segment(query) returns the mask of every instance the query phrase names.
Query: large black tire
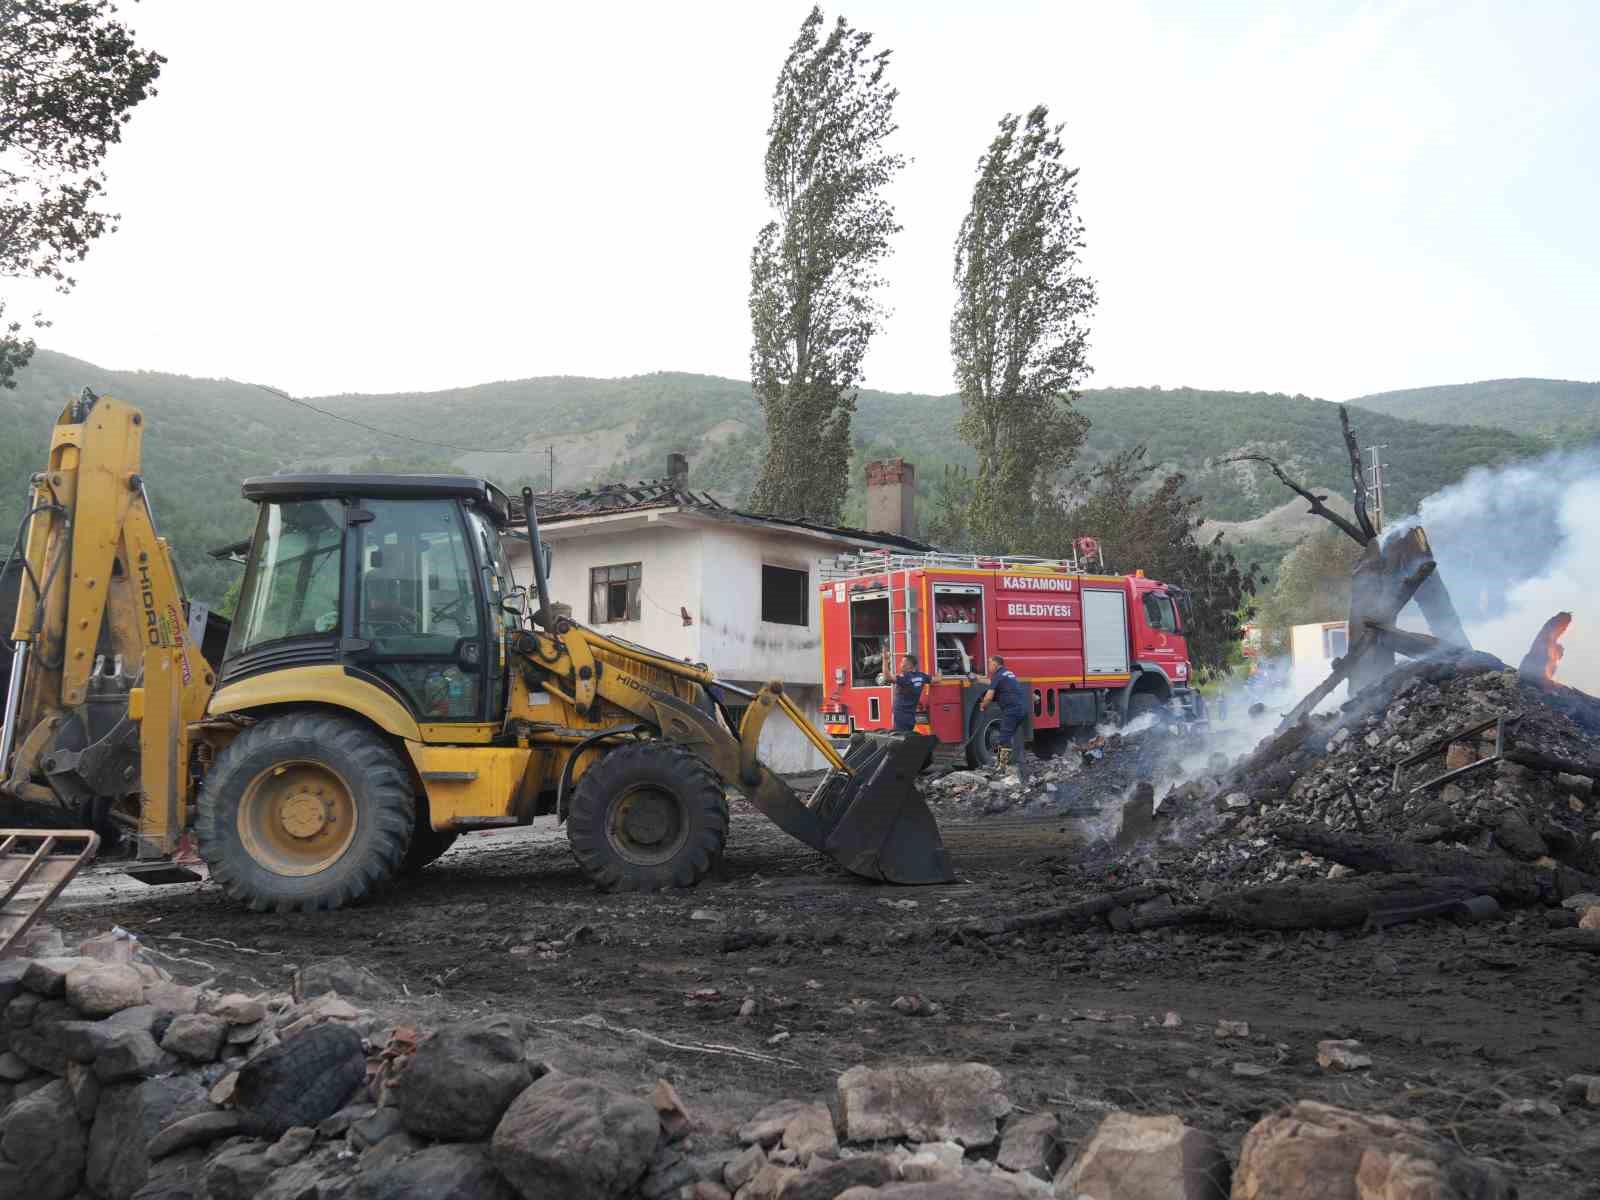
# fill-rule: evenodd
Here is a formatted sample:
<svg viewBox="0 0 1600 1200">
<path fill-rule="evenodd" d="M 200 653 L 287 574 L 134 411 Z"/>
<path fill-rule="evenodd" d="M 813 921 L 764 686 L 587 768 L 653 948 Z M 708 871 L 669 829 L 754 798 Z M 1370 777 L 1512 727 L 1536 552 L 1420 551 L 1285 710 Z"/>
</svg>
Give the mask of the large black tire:
<svg viewBox="0 0 1600 1200">
<path fill-rule="evenodd" d="M 278 1137 L 292 1127 L 313 1126 L 339 1110 L 365 1080 L 366 1058 L 361 1036 L 348 1026 L 326 1023 L 309 1028 L 298 1035 L 257 1055 L 240 1069 L 233 1099 L 245 1132 L 257 1137 Z"/>
<path fill-rule="evenodd" d="M 568 837 L 575 856 L 590 879 L 604 891 L 652 891 L 693 886 L 712 870 L 725 845 L 729 818 L 725 792 L 716 775 L 702 759 L 679 747 L 665 742 L 645 742 L 616 748 L 587 770 L 576 785 L 568 818 Z"/>
<path fill-rule="evenodd" d="M 197 846 L 214 880 L 233 898 L 258 911 L 292 912 L 336 909 L 359 900 L 396 874 L 406 855 L 414 827 L 414 795 L 397 753 L 376 730 L 354 718 L 316 710 L 269 717 L 244 730 L 224 749 L 205 778 L 199 797 L 196 824 Z"/>
<path fill-rule="evenodd" d="M 421 871 L 448 851 L 458 838 L 460 832 L 455 830 L 439 831 L 432 828 L 431 824 L 419 824 L 414 830 L 410 844 L 400 868 L 400 874 L 410 875 Z"/>
<path fill-rule="evenodd" d="M 1158 696 L 1150 692 L 1137 692 L 1130 697 L 1128 707 L 1127 716 L 1125 724 L 1130 724 L 1138 718 L 1148 715 L 1154 715 L 1159 716 L 1162 710 L 1162 702 Z"/>
<path fill-rule="evenodd" d="M 966 760 L 970 769 L 984 769 L 996 763 L 998 728 L 1003 715 L 997 705 L 992 705 L 988 708 L 975 712 L 973 717 L 972 734 L 965 747 Z"/>
</svg>

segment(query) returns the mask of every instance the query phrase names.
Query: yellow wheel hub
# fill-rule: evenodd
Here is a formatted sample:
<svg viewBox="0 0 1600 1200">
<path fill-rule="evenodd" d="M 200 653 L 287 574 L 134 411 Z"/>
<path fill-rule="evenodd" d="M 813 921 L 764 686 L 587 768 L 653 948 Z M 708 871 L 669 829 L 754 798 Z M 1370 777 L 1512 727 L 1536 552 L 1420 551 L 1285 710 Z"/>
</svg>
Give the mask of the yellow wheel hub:
<svg viewBox="0 0 1600 1200">
<path fill-rule="evenodd" d="M 258 775 L 245 790 L 238 811 L 238 830 L 245 849 L 258 864 L 276 874 L 295 876 L 312 875 L 334 865 L 350 846 L 357 828 L 357 810 L 351 789 L 339 774 L 320 762 L 296 761 L 277 764 Z"/>
</svg>

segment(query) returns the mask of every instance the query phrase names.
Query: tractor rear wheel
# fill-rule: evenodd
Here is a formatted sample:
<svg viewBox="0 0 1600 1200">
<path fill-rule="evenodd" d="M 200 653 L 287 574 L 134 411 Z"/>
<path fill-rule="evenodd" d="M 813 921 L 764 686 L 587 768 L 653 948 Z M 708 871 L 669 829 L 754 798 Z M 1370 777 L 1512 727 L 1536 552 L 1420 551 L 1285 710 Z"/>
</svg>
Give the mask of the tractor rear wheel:
<svg viewBox="0 0 1600 1200">
<path fill-rule="evenodd" d="M 201 789 L 195 824 L 198 848 L 214 878 L 231 897 L 258 911 L 312 911 L 338 908 L 359 900 L 396 874 L 406 855 L 414 824 L 414 795 L 397 754 L 379 732 L 352 718 L 323 712 L 301 712 L 267 718 L 241 732 L 218 756 Z"/>
<path fill-rule="evenodd" d="M 587 770 L 576 785 L 568 818 L 568 837 L 576 858 L 590 879 L 603 890 L 646 891 L 693 886 L 712 870 L 725 845 L 729 818 L 725 792 L 715 773 L 704 761 L 685 749 L 664 742 L 645 742 L 616 748 Z"/>
</svg>

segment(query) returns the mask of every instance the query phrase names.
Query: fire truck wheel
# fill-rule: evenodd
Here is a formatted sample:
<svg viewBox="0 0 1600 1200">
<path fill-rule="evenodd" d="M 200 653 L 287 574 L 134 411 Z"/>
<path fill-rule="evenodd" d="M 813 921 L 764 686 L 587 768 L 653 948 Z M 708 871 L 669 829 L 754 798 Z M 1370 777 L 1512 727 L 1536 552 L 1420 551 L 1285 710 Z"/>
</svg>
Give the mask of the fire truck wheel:
<svg viewBox="0 0 1600 1200">
<path fill-rule="evenodd" d="M 979 769 L 991 766 L 995 761 L 998 748 L 998 732 L 1001 719 L 1001 714 L 997 706 L 974 713 L 972 735 L 966 745 L 966 760 L 970 768 Z"/>
<path fill-rule="evenodd" d="M 336 909 L 359 900 L 396 874 L 409 846 L 414 824 L 414 795 L 395 750 L 377 730 L 356 719 L 313 709 L 269 717 L 244 730 L 224 749 L 205 778 L 198 801 L 195 826 L 199 851 L 212 875 L 229 896 L 256 911 L 294 912 Z"/>
<path fill-rule="evenodd" d="M 725 792 L 715 773 L 701 758 L 673 744 L 645 742 L 616 748 L 584 773 L 575 788 L 568 820 L 568 838 L 578 862 L 597 887 L 609 891 L 650 891 L 693 886 L 712 870 L 725 846 L 729 817 Z"/>
<path fill-rule="evenodd" d="M 1127 723 L 1131 724 L 1134 720 L 1147 715 L 1157 715 L 1161 712 L 1162 704 L 1158 696 L 1149 692 L 1139 692 L 1130 697 L 1127 715 Z"/>
</svg>

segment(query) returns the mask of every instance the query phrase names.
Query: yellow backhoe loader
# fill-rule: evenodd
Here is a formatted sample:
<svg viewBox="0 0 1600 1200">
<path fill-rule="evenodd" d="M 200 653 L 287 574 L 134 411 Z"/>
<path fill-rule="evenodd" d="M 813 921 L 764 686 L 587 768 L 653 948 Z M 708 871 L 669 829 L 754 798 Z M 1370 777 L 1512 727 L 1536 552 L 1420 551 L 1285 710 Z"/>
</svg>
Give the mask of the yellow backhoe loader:
<svg viewBox="0 0 1600 1200">
<path fill-rule="evenodd" d="M 215 619 L 188 601 L 140 477 L 143 417 L 135 407 L 86 392 L 62 411 L 24 518 L 0 753 L 0 790 L 101 841 L 101 855 L 121 851 L 153 881 L 185 876 L 168 864 L 188 831 L 213 878 L 240 902 L 262 911 L 336 908 L 440 856 L 462 830 L 518 825 L 552 812 L 564 819 L 577 861 L 600 888 L 642 890 L 692 886 L 712 869 L 727 841 L 730 786 L 791 835 L 864 877 L 912 885 L 953 878 L 937 825 L 913 785 L 934 745 L 925 735 L 858 736 L 842 758 L 774 681 L 753 694 L 716 679 L 712 671 L 588 629 L 554 609 L 531 492 L 521 505 L 533 554 L 537 610 L 513 585 L 500 542 L 513 527 L 510 501 L 488 481 L 467 476 L 281 475 L 244 481 L 242 494 L 259 507 L 235 616 L 219 651 Z M 796 794 L 757 758 L 761 726 L 779 710 L 809 738 L 831 768 L 809 798 Z M 20 879 L 60 852 L 32 831 L 4 830 L 17 838 L 0 868 L 2 939 L 32 917 L 15 903 Z M 749 701 L 736 727 L 720 695 Z"/>
</svg>

